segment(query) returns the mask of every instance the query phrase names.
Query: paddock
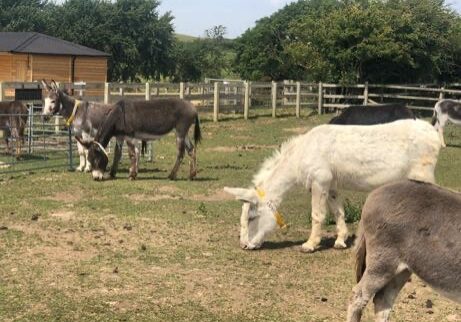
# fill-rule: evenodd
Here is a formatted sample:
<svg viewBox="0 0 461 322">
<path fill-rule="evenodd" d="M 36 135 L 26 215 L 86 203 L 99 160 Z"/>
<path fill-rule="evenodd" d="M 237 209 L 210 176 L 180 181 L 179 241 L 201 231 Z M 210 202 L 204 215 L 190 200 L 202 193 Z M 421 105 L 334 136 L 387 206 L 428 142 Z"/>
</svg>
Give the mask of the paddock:
<svg viewBox="0 0 461 322">
<path fill-rule="evenodd" d="M 309 231 L 310 198 L 303 187 L 295 187 L 280 208 L 290 226 L 289 231 L 272 234 L 261 250 L 249 252 L 239 248 L 239 231 L 240 203 L 222 191 L 223 186 L 245 186 L 266 157 L 286 139 L 319 124 L 327 123 L 331 115 L 298 118 L 289 117 L 279 118 L 261 117 L 250 120 L 229 120 L 218 123 L 202 121 L 203 140 L 198 153 L 199 173 L 196 181 L 182 179 L 172 182 L 166 179 L 176 152 L 172 133 L 156 143 L 155 163 L 143 162 L 137 181 L 127 181 L 128 160 L 124 157 L 118 179 L 95 183 L 89 174 L 69 172 L 62 168 L 39 171 L 22 171 L 1 174 L 0 232 L 0 318 L 5 321 L 17 319 L 40 321 L 60 320 L 237 321 L 345 321 L 350 292 L 355 283 L 352 250 L 333 250 L 335 227 L 329 220 L 321 250 L 312 254 L 301 253 L 299 249 Z M 393 321 L 461 321 L 461 307 L 443 298 L 414 278 L 400 294 Z M 436 171 L 437 183 L 461 192 L 461 127 L 449 125 L 446 129 L 447 148 L 442 149 Z M 350 231 L 354 232 L 361 205 L 365 199 L 365 194 L 346 192 L 346 208 Z M 365 313 L 364 321 L 372 321 L 373 314 L 371 305 Z M 178 178 L 187 178 L 188 167 L 181 167 Z"/>
</svg>

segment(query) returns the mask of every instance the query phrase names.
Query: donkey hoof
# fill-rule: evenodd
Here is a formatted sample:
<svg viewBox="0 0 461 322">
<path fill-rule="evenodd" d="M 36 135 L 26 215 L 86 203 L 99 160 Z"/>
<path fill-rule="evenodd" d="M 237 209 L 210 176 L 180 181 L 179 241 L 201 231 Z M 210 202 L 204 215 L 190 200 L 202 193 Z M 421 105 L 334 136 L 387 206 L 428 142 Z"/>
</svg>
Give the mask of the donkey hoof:
<svg viewBox="0 0 461 322">
<path fill-rule="evenodd" d="M 304 243 L 301 247 L 301 252 L 304 253 L 312 253 L 316 251 L 316 247 L 312 246 L 309 242 Z"/>
<path fill-rule="evenodd" d="M 134 176 L 129 176 L 128 180 L 129 179 L 131 181 L 137 180 L 136 179 L 136 177 Z"/>
<path fill-rule="evenodd" d="M 334 246 L 335 249 L 343 249 L 347 248 L 347 246 L 344 241 L 340 240 L 342 241 L 336 240 Z"/>
<path fill-rule="evenodd" d="M 78 172 L 83 172 L 83 167 L 79 167 L 81 166 L 77 167 L 75 171 Z"/>
<path fill-rule="evenodd" d="M 86 167 L 84 170 L 85 173 L 87 173 L 91 172 L 91 168 Z"/>
</svg>

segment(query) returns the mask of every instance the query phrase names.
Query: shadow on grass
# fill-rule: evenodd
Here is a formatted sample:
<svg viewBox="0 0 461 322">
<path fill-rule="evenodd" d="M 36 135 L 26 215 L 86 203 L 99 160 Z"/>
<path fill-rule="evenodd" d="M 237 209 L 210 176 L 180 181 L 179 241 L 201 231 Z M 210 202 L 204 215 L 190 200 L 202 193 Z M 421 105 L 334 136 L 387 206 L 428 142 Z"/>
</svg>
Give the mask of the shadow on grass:
<svg viewBox="0 0 461 322">
<path fill-rule="evenodd" d="M 264 242 L 262 250 L 274 250 L 288 248 L 297 248 L 301 249 L 301 245 L 307 240 L 299 240 L 297 241 L 293 241 L 271 242 Z M 335 243 L 336 237 L 323 237 L 319 247 L 315 252 L 327 250 L 333 248 Z M 346 241 L 347 248 L 351 248 L 357 236 L 353 235 L 348 237 Z"/>
<path fill-rule="evenodd" d="M 461 144 L 447 144 L 447 147 L 457 148 L 461 148 Z"/>
<path fill-rule="evenodd" d="M 213 177 L 197 177 L 192 180 L 191 180 L 187 177 L 180 177 L 174 180 L 170 180 L 167 176 L 161 177 L 155 176 L 151 176 L 153 177 L 138 177 L 133 181 L 146 181 L 150 180 L 163 181 L 173 182 L 178 181 L 204 182 L 215 181 L 219 181 L 219 178 Z M 128 178 L 123 176 L 121 177 L 118 176 L 114 178 L 105 178 L 104 181 L 117 180 L 128 180 Z"/>
</svg>

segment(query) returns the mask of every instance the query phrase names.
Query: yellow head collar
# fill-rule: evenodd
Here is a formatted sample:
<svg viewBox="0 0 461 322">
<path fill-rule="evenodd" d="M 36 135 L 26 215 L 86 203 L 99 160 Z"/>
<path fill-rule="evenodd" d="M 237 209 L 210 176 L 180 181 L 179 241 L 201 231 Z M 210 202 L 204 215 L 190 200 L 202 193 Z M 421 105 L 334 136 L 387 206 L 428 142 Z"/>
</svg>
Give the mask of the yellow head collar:
<svg viewBox="0 0 461 322">
<path fill-rule="evenodd" d="M 67 119 L 66 124 L 67 127 L 71 127 L 70 126 L 73 122 L 75 118 L 76 113 L 78 108 L 82 102 L 82 101 L 76 99 L 75 102 L 73 110 L 71 116 Z"/>
<path fill-rule="evenodd" d="M 276 208 L 273 203 L 270 200 L 266 202 L 268 206 L 273 212 L 273 214 L 276 220 L 277 225 L 282 229 L 287 228 L 288 226 L 285 221 L 283 216 Z M 266 195 L 265 191 L 259 188 L 256 188 L 256 191 L 258 196 L 260 200 L 264 201 Z"/>
</svg>

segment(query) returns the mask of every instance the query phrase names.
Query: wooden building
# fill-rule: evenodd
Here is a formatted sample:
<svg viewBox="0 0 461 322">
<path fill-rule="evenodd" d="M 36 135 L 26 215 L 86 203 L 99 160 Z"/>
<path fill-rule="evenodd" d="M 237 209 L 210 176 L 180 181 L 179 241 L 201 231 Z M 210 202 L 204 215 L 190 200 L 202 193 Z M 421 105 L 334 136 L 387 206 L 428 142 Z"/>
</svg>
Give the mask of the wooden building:
<svg viewBox="0 0 461 322">
<path fill-rule="evenodd" d="M 34 32 L 0 32 L 0 82 L 10 81 L 21 82 L 28 82 L 39 81 L 43 79 L 49 80 L 53 79 L 58 82 L 72 83 L 75 82 L 107 82 L 107 61 L 109 55 L 103 52 L 53 37 Z"/>
</svg>

